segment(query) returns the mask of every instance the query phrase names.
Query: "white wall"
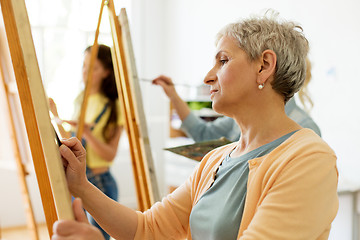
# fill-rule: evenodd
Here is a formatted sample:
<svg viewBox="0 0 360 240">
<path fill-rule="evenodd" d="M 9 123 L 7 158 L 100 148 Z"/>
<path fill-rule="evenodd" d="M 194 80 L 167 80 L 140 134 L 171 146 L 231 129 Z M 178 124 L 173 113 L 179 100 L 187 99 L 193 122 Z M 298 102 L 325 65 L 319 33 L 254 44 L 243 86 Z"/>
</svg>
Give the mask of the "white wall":
<svg viewBox="0 0 360 240">
<path fill-rule="evenodd" d="M 360 52 L 360 47 L 358 43 L 360 36 L 360 29 L 358 25 L 360 18 L 356 11 L 360 8 L 360 2 L 351 0 L 339 1 L 312 1 L 308 0 L 302 1 L 272 0 L 247 1 L 227 0 L 223 1 L 207 0 L 199 0 L 195 1 L 185 0 L 177 1 L 167 1 L 166 18 L 166 57 L 167 63 L 164 67 L 163 72 L 170 74 L 177 83 L 187 83 L 193 85 L 201 84 L 203 78 L 211 66 L 215 50 L 214 38 L 218 30 L 227 23 L 255 14 L 264 13 L 266 9 L 271 8 L 279 12 L 281 17 L 299 22 L 303 27 L 310 44 L 310 57 L 313 67 L 313 78 L 309 88 L 311 96 L 315 104 L 311 114 L 322 130 L 323 137 L 335 151 L 338 157 L 338 164 L 341 177 L 347 182 L 352 182 L 360 187 L 360 176 L 356 170 L 360 168 L 360 156 L 355 152 L 360 143 L 360 111 L 357 111 L 360 98 L 357 92 L 360 86 L 360 74 L 357 70 L 357 57 Z"/>
<path fill-rule="evenodd" d="M 185 0 L 174 1 L 167 1 L 166 35 L 164 37 L 168 39 L 166 46 L 166 57 L 167 63 L 162 71 L 169 73 L 177 83 L 200 84 L 204 76 L 211 66 L 214 54 L 214 36 L 221 27 L 230 22 L 254 14 L 263 13 L 265 9 L 272 8 L 278 11 L 281 17 L 299 22 L 303 26 L 305 34 L 310 42 L 310 56 L 313 66 L 313 78 L 309 88 L 313 100 L 315 104 L 311 114 L 322 130 L 323 137 L 335 151 L 338 157 L 338 164 L 341 176 L 360 185 L 360 176 L 355 170 L 360 168 L 360 157 L 355 151 L 360 145 L 360 113 L 357 106 L 360 102 L 358 91 L 360 84 L 360 74 L 357 70 L 358 56 L 360 52 L 360 29 L 358 25 L 360 18 L 356 11 L 360 8 L 360 2 L 351 0 L 339 1 L 311 1 L 263 0 L 246 2 L 234 0 L 217 1 L 213 0 L 199 0 L 195 1 Z"/>
<path fill-rule="evenodd" d="M 165 23 L 164 35 L 158 36 L 161 41 L 166 40 L 162 48 L 157 49 L 165 55 L 161 73 L 169 74 L 176 83 L 183 83 L 195 86 L 201 84 L 203 78 L 212 65 L 215 50 L 214 38 L 219 29 L 228 23 L 253 14 L 263 14 L 267 8 L 271 8 L 279 12 L 281 17 L 295 21 L 301 24 L 310 43 L 310 58 L 313 69 L 312 73 L 313 77 L 309 87 L 310 93 L 315 105 L 311 114 L 321 129 L 324 139 L 334 150 L 338 157 L 338 165 L 340 176 L 340 188 L 345 189 L 360 188 L 360 175 L 358 171 L 360 167 L 360 157 L 357 151 L 360 145 L 360 113 L 358 105 L 360 101 L 359 89 L 360 85 L 360 74 L 357 70 L 359 50 L 360 30 L 358 26 L 360 19 L 358 12 L 360 8 L 360 2 L 351 0 L 337 1 L 333 0 L 327 1 L 323 0 L 317 1 L 306 0 L 302 1 L 274 0 L 243 1 L 233 0 L 174 0 L 168 1 L 164 0 L 161 7 L 165 6 L 165 19 L 160 24 Z M 349 206 L 353 204 L 350 195 L 342 195 L 340 199 L 339 213 L 333 224 L 330 239 L 351 239 L 351 230 L 352 212 Z M 166 181 L 173 182 L 168 176 Z M 154 54 L 153 59 L 158 58 Z"/>
<path fill-rule="evenodd" d="M 164 20 L 164 13 L 166 10 L 162 0 L 155 0 L 151 1 L 143 0 L 134 0 L 132 10 L 132 19 L 130 19 L 130 26 L 133 41 L 139 79 L 152 79 L 161 72 L 166 61 L 163 47 L 166 42 L 162 37 L 165 33 Z M 154 87 L 148 82 L 140 82 L 142 93 L 143 105 L 145 113 L 152 152 L 155 164 L 159 186 L 163 195 L 166 191 L 166 187 L 163 180 L 164 176 L 164 157 L 162 148 L 165 146 L 165 141 L 168 134 L 168 128 L 166 127 L 168 120 L 166 116 L 168 116 L 168 106 L 167 101 L 163 101 L 165 97 L 159 88 Z"/>
</svg>

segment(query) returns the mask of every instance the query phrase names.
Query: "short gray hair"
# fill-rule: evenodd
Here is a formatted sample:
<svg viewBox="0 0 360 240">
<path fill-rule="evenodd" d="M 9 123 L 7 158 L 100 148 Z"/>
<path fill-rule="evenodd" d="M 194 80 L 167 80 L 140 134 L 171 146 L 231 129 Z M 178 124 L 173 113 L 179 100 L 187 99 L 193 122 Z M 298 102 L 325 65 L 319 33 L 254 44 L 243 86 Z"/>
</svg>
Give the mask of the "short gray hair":
<svg viewBox="0 0 360 240">
<path fill-rule="evenodd" d="M 245 51 L 252 61 L 260 57 L 265 50 L 270 50 L 274 51 L 277 57 L 276 67 L 273 81 L 271 84 L 273 89 L 284 96 L 284 101 L 287 102 L 302 86 L 305 79 L 306 71 L 306 59 L 309 49 L 309 44 L 303 33 L 302 27 L 291 21 L 277 21 L 278 15 L 272 11 L 269 17 L 267 13 L 262 17 L 253 17 L 226 25 L 217 35 L 216 40 L 216 44 L 224 36 L 229 36 L 234 38 L 238 43 L 240 48 Z"/>
</svg>

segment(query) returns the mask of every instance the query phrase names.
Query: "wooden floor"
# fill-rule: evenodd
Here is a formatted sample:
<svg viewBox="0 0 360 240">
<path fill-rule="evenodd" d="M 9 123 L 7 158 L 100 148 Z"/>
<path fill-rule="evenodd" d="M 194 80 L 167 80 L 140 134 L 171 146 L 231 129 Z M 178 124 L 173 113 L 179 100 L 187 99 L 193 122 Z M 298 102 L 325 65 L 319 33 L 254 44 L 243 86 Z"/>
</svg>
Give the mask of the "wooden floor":
<svg viewBox="0 0 360 240">
<path fill-rule="evenodd" d="M 0 239 L 3 240 L 32 240 L 28 230 L 26 226 L 22 227 L 17 227 L 4 229 L 0 229 Z M 36 227 L 38 227 L 39 240 L 49 240 L 50 238 L 47 229 L 46 224 L 40 224 Z"/>
<path fill-rule="evenodd" d="M 26 226 L 22 227 L 17 227 L 4 229 L 0 229 L 0 240 L 32 240 L 28 230 Z M 48 232 L 47 227 L 45 223 L 37 225 L 39 238 L 39 239 L 36 240 L 49 240 L 50 238 Z M 113 237 L 109 239 L 113 240 Z"/>
</svg>

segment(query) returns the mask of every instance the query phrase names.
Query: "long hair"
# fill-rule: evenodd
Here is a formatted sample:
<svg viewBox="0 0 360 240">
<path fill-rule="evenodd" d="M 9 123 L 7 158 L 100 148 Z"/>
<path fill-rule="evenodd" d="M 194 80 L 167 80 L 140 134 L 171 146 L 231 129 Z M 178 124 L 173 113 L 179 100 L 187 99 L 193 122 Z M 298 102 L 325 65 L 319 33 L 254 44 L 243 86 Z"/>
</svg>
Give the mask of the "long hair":
<svg viewBox="0 0 360 240">
<path fill-rule="evenodd" d="M 110 110 L 110 115 L 102 131 L 103 136 L 107 142 L 113 137 L 115 133 L 113 130 L 115 129 L 119 115 L 118 110 L 116 106 L 116 102 L 118 98 L 118 94 L 115 79 L 114 69 L 112 60 L 111 51 L 110 47 L 103 45 L 98 45 L 98 51 L 97 58 L 101 63 L 105 70 L 109 70 L 109 75 L 103 79 L 100 88 L 100 93 L 104 95 L 108 100 L 108 106 Z M 90 52 L 92 45 L 86 48 L 85 52 Z"/>
</svg>

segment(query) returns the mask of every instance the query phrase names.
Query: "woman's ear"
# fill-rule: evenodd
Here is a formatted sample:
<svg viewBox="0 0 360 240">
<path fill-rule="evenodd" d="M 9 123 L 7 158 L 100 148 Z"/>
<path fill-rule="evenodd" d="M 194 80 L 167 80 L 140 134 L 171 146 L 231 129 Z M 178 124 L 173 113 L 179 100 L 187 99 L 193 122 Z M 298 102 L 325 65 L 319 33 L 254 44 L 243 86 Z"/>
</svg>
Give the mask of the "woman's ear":
<svg viewBox="0 0 360 240">
<path fill-rule="evenodd" d="M 260 58 L 260 62 L 261 64 L 258 74 L 257 84 L 263 84 L 274 75 L 275 71 L 277 58 L 275 52 L 271 50 L 265 50 L 262 54 Z"/>
</svg>

